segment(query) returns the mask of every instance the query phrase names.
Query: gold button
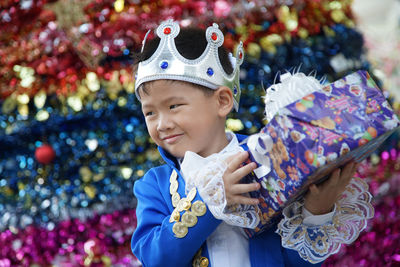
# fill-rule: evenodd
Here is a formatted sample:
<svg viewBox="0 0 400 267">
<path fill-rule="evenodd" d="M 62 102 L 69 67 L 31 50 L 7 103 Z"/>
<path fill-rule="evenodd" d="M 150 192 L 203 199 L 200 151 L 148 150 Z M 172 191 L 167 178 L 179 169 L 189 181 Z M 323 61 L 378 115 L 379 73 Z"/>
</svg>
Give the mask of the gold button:
<svg viewBox="0 0 400 267">
<path fill-rule="evenodd" d="M 177 179 L 177 173 L 174 169 L 170 176 L 170 182 L 172 182 L 172 181 Z"/>
<path fill-rule="evenodd" d="M 178 209 L 174 209 L 174 210 L 171 215 L 169 222 L 171 222 L 171 223 L 175 221 L 178 222 L 180 218 L 180 213 L 176 210 Z"/>
<path fill-rule="evenodd" d="M 182 216 L 182 223 L 187 227 L 192 227 L 197 224 L 198 220 L 196 215 L 195 215 L 191 212 L 190 211 L 186 211 Z"/>
<path fill-rule="evenodd" d="M 186 198 L 182 198 L 179 202 L 177 206 L 178 211 L 180 211 L 189 210 L 191 206 L 191 202 Z"/>
<path fill-rule="evenodd" d="M 192 208 L 191 211 L 197 216 L 201 216 L 205 214 L 207 209 L 205 204 L 201 201 L 199 200 L 197 201 L 192 204 Z"/>
<path fill-rule="evenodd" d="M 209 260 L 205 257 L 201 257 L 200 260 L 200 267 L 207 267 L 209 264 Z"/>
<path fill-rule="evenodd" d="M 180 197 L 179 193 L 175 192 L 171 197 L 172 204 L 174 208 L 177 207 L 178 204 L 181 198 Z"/>
<path fill-rule="evenodd" d="M 182 238 L 186 236 L 188 232 L 188 228 L 185 226 L 184 226 L 182 222 L 177 222 L 173 225 L 172 230 L 173 232 L 177 238 Z"/>
<path fill-rule="evenodd" d="M 193 201 L 194 197 L 195 198 L 197 191 L 195 187 L 191 189 L 188 194 L 187 197 L 189 200 L 189 201 Z"/>
<path fill-rule="evenodd" d="M 176 193 L 179 185 L 177 180 L 173 180 L 172 182 L 171 180 L 170 187 L 170 193 L 171 195 L 175 193 L 175 191 Z"/>
</svg>

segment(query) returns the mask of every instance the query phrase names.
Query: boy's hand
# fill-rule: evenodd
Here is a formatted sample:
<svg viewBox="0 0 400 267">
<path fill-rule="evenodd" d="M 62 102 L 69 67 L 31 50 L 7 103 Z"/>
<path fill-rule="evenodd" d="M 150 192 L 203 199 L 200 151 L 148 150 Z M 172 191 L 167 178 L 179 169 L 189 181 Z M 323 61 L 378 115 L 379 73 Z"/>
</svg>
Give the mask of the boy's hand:
<svg viewBox="0 0 400 267">
<path fill-rule="evenodd" d="M 331 173 L 330 178 L 321 184 L 317 186 L 314 184 L 310 185 L 309 190 L 305 197 L 305 202 L 304 207 L 314 215 L 318 215 L 328 213 L 332 211 L 334 204 L 343 192 L 344 192 L 345 188 L 353 177 L 359 165 L 354 162 L 350 162 L 342 169 L 337 169 Z"/>
<path fill-rule="evenodd" d="M 247 160 L 249 156 L 248 152 L 244 151 L 234 155 L 228 158 L 226 162 L 228 166 L 223 176 L 227 205 L 238 204 L 253 205 L 257 205 L 260 200 L 242 195 L 249 192 L 255 191 L 260 189 L 260 184 L 256 183 L 246 184 L 240 183 L 241 179 L 245 176 L 250 173 L 256 168 L 257 168 L 257 164 L 253 162 L 241 167 L 241 164 Z"/>
</svg>

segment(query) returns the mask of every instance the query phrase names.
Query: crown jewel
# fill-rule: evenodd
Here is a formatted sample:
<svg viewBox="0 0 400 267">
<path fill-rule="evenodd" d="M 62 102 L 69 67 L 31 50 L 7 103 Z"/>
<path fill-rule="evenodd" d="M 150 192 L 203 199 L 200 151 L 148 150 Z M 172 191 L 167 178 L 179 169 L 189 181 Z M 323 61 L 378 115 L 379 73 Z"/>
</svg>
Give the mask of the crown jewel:
<svg viewBox="0 0 400 267">
<path fill-rule="evenodd" d="M 153 55 L 148 59 L 139 63 L 136 76 L 135 90 L 142 84 L 149 81 L 164 79 L 179 80 L 201 85 L 212 89 L 216 89 L 220 86 L 226 86 L 231 89 L 234 97 L 234 104 L 235 110 L 238 110 L 238 105 L 240 97 L 239 68 L 243 61 L 243 46 L 241 42 L 238 46 L 235 59 L 230 54 L 233 70 L 232 74 L 227 74 L 224 70 L 218 56 L 218 47 L 222 46 L 224 39 L 223 34 L 216 23 L 206 29 L 206 39 L 208 43 L 203 53 L 199 58 L 191 60 L 185 58 L 176 49 L 174 38 L 179 34 L 180 30 L 179 24 L 172 20 L 168 20 L 161 23 L 156 30 L 156 33 L 160 39 L 159 45 Z M 147 38 L 147 34 L 143 41 L 142 52 Z"/>
</svg>

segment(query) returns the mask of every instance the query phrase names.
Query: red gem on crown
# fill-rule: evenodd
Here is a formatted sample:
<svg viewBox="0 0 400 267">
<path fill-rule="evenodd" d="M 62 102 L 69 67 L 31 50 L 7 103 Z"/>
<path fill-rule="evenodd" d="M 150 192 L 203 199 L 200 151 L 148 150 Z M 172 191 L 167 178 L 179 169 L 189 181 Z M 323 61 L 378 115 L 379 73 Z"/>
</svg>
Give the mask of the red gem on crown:
<svg viewBox="0 0 400 267">
<path fill-rule="evenodd" d="M 216 41 L 218 37 L 216 33 L 215 32 L 213 33 L 212 34 L 211 36 L 212 40 Z"/>
<path fill-rule="evenodd" d="M 169 34 L 171 33 L 171 28 L 170 27 L 166 27 L 164 30 L 164 34 L 168 35 Z"/>
<path fill-rule="evenodd" d="M 241 52 L 239 52 L 239 59 L 242 59 L 243 55 L 243 53 Z"/>
</svg>

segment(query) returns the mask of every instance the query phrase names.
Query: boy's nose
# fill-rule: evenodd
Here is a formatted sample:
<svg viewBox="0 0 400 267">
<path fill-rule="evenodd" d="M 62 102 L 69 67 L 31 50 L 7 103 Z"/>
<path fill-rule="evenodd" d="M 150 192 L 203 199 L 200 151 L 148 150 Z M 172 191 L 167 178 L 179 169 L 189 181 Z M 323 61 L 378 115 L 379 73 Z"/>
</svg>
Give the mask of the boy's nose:
<svg viewBox="0 0 400 267">
<path fill-rule="evenodd" d="M 173 128 L 173 122 L 169 115 L 161 115 L 159 118 L 157 128 L 158 131 L 162 131 L 169 130 Z"/>
</svg>

